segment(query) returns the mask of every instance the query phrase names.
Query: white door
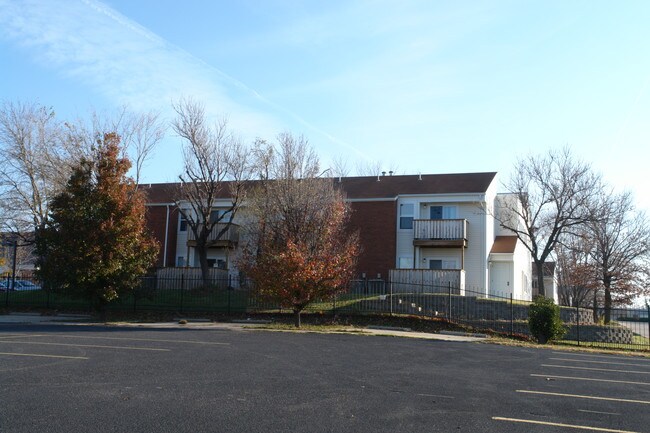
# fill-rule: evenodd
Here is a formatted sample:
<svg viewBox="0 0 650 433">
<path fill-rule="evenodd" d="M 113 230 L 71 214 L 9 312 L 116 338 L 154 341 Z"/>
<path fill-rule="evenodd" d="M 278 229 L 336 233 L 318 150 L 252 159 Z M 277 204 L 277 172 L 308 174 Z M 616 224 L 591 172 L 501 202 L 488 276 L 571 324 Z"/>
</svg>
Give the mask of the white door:
<svg viewBox="0 0 650 433">
<path fill-rule="evenodd" d="M 513 264 L 510 262 L 492 262 L 490 270 L 490 293 L 497 295 L 508 295 L 513 292 Z"/>
</svg>

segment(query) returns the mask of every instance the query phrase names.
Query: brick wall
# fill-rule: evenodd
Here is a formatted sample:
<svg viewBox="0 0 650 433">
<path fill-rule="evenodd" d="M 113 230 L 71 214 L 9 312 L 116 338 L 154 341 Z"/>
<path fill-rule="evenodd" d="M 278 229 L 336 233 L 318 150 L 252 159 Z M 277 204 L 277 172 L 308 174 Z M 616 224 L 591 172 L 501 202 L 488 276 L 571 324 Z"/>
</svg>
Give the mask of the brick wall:
<svg viewBox="0 0 650 433">
<path fill-rule="evenodd" d="M 379 273 L 383 279 L 388 278 L 388 269 L 395 268 L 396 234 L 396 201 L 382 201 L 380 202 L 355 202 L 351 203 L 352 212 L 351 227 L 359 231 L 361 251 L 357 267 L 358 276 L 365 272 L 367 278 L 376 278 Z"/>
<path fill-rule="evenodd" d="M 171 205 L 169 209 L 169 223 L 167 235 L 167 262 L 163 264 L 164 253 L 163 249 L 165 244 L 165 231 L 167 216 L 167 207 L 163 205 L 158 206 L 147 206 L 146 217 L 147 227 L 159 243 L 159 250 L 158 257 L 156 261 L 156 267 L 169 266 L 175 266 L 176 237 L 177 233 L 178 217 L 178 212 L 176 208 Z"/>
</svg>

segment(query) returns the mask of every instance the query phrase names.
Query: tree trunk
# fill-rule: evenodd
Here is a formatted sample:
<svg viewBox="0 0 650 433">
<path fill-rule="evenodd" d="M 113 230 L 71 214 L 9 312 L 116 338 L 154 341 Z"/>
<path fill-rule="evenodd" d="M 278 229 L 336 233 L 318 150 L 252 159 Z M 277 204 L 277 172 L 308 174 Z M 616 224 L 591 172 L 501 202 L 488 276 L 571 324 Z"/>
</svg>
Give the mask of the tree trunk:
<svg viewBox="0 0 650 433">
<path fill-rule="evenodd" d="M 302 327 L 301 326 L 301 310 L 294 310 L 295 323 L 295 327 L 298 328 Z"/>
<path fill-rule="evenodd" d="M 611 319 L 611 311 L 612 301 L 611 292 L 609 287 L 605 287 L 605 296 L 604 307 L 605 319 L 604 317 L 605 324 L 609 324 Z"/>
<path fill-rule="evenodd" d="M 594 288 L 593 305 L 593 311 L 592 311 L 594 323 L 598 323 L 598 300 L 597 296 L 598 290 Z"/>
<path fill-rule="evenodd" d="M 199 262 L 201 270 L 202 283 L 204 288 L 207 288 L 210 284 L 210 276 L 207 258 L 207 251 L 206 247 L 197 243 L 196 250 L 197 255 L 198 254 L 199 258 Z"/>
<path fill-rule="evenodd" d="M 537 270 L 537 277 L 538 295 L 542 296 L 546 296 L 544 285 L 544 264 L 543 262 L 539 263 L 536 262 Z"/>
</svg>

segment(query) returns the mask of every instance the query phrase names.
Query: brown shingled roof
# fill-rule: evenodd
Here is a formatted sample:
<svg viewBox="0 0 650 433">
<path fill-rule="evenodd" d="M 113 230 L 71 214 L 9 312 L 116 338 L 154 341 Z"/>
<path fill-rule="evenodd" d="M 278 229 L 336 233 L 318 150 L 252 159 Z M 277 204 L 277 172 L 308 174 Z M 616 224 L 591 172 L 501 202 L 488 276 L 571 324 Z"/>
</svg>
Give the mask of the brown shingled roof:
<svg viewBox="0 0 650 433">
<path fill-rule="evenodd" d="M 514 253 L 516 247 L 517 241 L 517 236 L 496 236 L 496 237 L 492 246 L 490 253 Z"/>
<path fill-rule="evenodd" d="M 488 188 L 496 175 L 495 171 L 486 173 L 440 174 L 391 176 L 380 176 L 378 181 L 376 176 L 366 177 L 353 177 L 341 178 L 341 185 L 349 198 L 353 199 L 360 198 L 390 198 L 405 194 L 443 194 L 466 193 L 484 193 Z M 339 182 L 337 177 L 334 182 Z"/>
<path fill-rule="evenodd" d="M 340 183 L 338 178 L 331 179 L 335 184 L 342 187 L 349 199 L 390 198 L 405 194 L 444 194 L 467 193 L 484 193 L 497 175 L 494 171 L 484 173 L 438 174 L 390 176 L 376 176 L 354 177 L 342 177 Z M 147 203 L 170 203 L 178 196 L 179 183 L 164 183 L 162 184 L 143 184 L 139 186 L 147 195 Z M 227 194 L 218 198 L 229 198 Z M 224 192 L 229 190 L 224 188 Z"/>
</svg>

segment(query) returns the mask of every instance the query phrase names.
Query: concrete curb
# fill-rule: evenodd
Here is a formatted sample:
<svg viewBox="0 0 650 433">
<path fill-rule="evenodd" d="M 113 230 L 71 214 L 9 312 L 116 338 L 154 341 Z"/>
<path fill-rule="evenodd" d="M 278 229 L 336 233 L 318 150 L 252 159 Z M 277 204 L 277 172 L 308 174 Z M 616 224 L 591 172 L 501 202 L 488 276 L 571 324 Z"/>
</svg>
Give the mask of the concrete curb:
<svg viewBox="0 0 650 433">
<path fill-rule="evenodd" d="M 406 332 L 412 332 L 412 328 L 401 327 L 381 326 L 367 326 L 366 329 L 377 330 L 399 331 Z"/>
<path fill-rule="evenodd" d="M 477 338 L 489 338 L 488 334 L 476 333 L 463 332 L 455 331 L 440 331 L 439 334 L 454 336 L 461 336 Z"/>
</svg>

